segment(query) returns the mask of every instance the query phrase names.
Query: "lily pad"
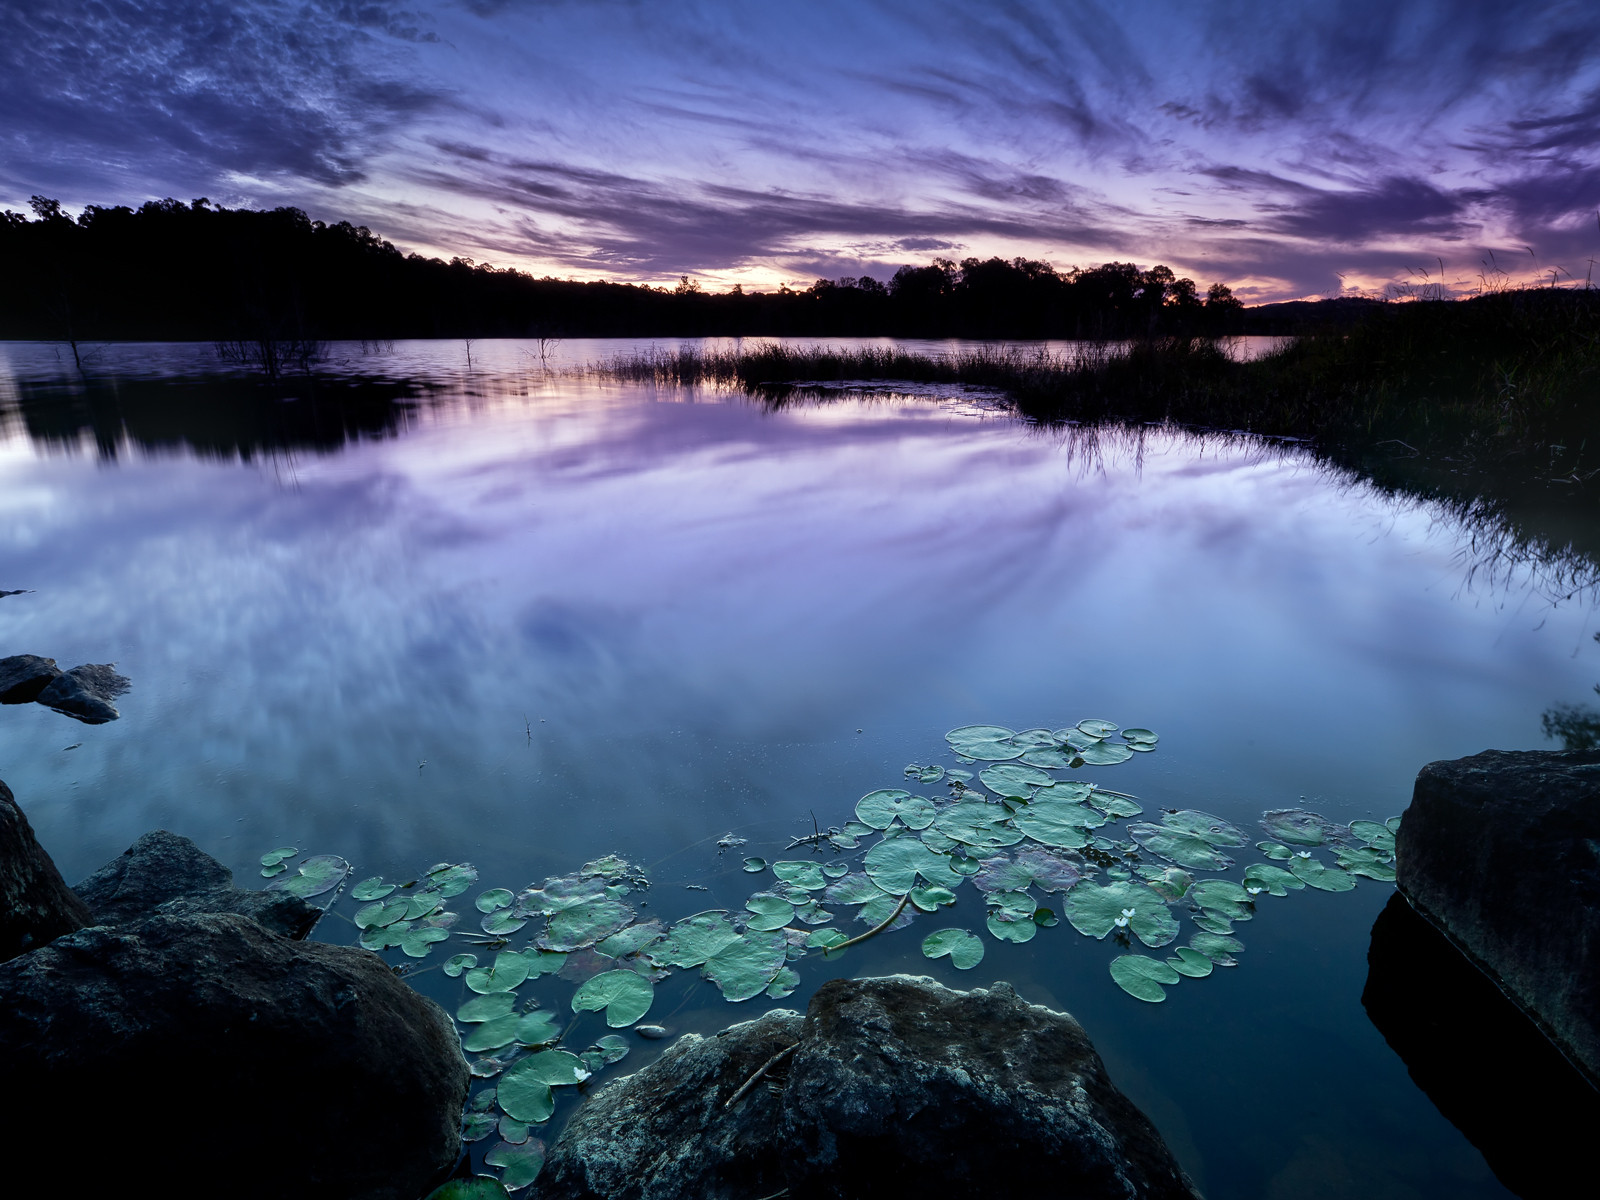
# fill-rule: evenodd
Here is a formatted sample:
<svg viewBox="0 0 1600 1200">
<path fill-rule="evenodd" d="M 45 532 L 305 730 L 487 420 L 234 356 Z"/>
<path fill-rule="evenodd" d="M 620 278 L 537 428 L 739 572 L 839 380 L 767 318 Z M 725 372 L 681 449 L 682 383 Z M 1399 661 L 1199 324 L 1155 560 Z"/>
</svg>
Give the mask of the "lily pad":
<svg viewBox="0 0 1600 1200">
<path fill-rule="evenodd" d="M 720 950 L 740 940 L 740 934 L 723 915 L 714 913 L 701 913 L 677 922 L 662 941 L 650 947 L 646 952 L 646 957 L 657 966 L 672 966 L 686 968 L 700 966 Z"/>
<path fill-rule="evenodd" d="M 897 789 L 881 789 L 867 794 L 856 803 L 855 814 L 864 823 L 874 829 L 885 830 L 898 819 L 909 829 L 923 830 L 933 823 L 937 811 L 931 801 Z"/>
<path fill-rule="evenodd" d="M 1021 757 L 1020 762 L 1033 767 L 1061 770 L 1077 768 L 1084 765 L 1084 760 L 1077 749 L 1069 747 L 1044 746 L 1029 749 Z"/>
<path fill-rule="evenodd" d="M 1336 867 L 1329 867 L 1314 858 L 1302 858 L 1297 856 L 1288 862 L 1288 869 L 1308 885 L 1319 890 L 1331 892 L 1345 892 L 1355 889 L 1356 883 L 1352 875 Z"/>
<path fill-rule="evenodd" d="M 476 954 L 466 953 L 454 955 L 443 964 L 443 970 L 446 975 L 453 978 L 458 977 L 466 970 L 476 966 L 478 960 Z"/>
<path fill-rule="evenodd" d="M 974 800 L 962 800 L 941 811 L 934 824 L 934 828 L 945 837 L 979 851 L 993 851 L 1023 841 L 1024 834 L 1010 825 L 1010 813 L 1004 807 Z"/>
<path fill-rule="evenodd" d="M 464 973 L 468 988 L 481 994 L 512 991 L 527 979 L 529 972 L 529 963 L 523 955 L 509 951 L 501 951 L 496 956 L 495 962 L 489 967 L 475 967 Z"/>
<path fill-rule="evenodd" d="M 479 911 L 487 914 L 510 907 L 515 899 L 515 895 L 511 890 L 504 888 L 493 888 L 480 893 L 475 900 L 475 906 Z"/>
<path fill-rule="evenodd" d="M 520 930 L 529 922 L 527 918 L 518 916 L 508 909 L 487 914 L 480 922 L 480 928 L 486 933 L 493 936 L 505 936 Z"/>
<path fill-rule="evenodd" d="M 350 894 L 353 899 L 359 902 L 364 902 L 382 899 L 390 895 L 395 889 L 396 885 L 384 882 L 380 876 L 374 876 L 358 883 L 351 889 Z"/>
<path fill-rule="evenodd" d="M 1182 976 L 1174 967 L 1166 963 L 1140 955 L 1124 955 L 1113 960 L 1109 968 L 1112 978 L 1124 991 L 1138 999 L 1153 1003 L 1162 1002 L 1167 997 L 1163 986 L 1180 983 Z"/>
<path fill-rule="evenodd" d="M 400 936 L 399 948 L 408 956 L 414 958 L 424 958 L 431 950 L 433 945 L 447 940 L 449 933 L 443 929 L 427 927 L 421 927 L 406 931 Z"/>
<path fill-rule="evenodd" d="M 805 945 L 809 948 L 826 950 L 848 940 L 847 936 L 837 929 L 830 928 L 813 931 L 807 938 Z"/>
<path fill-rule="evenodd" d="M 1039 925 L 1032 919 L 1031 907 L 1027 914 L 1018 914 L 995 908 L 989 912 L 986 919 L 986 925 L 991 935 L 1001 940 L 1017 943 L 1029 942 L 1036 935 Z"/>
<path fill-rule="evenodd" d="M 613 1064 L 625 1058 L 630 1051 L 630 1047 L 626 1039 L 616 1034 L 608 1034 L 597 1039 L 592 1048 L 599 1051 L 605 1064 Z"/>
<path fill-rule="evenodd" d="M 519 1019 L 514 1013 L 478 1024 L 463 1041 L 463 1047 L 469 1054 L 499 1049 L 509 1045 L 515 1040 Z"/>
<path fill-rule="evenodd" d="M 288 864 L 280 861 L 261 868 L 260 875 L 264 878 L 272 878 L 288 872 Z"/>
<path fill-rule="evenodd" d="M 1213 878 L 1204 880 L 1194 886 L 1190 894 L 1191 902 L 1202 909 L 1217 912 L 1231 921 L 1248 920 L 1254 915 L 1252 900 L 1245 888 L 1230 880 Z"/>
<path fill-rule="evenodd" d="M 1133 757 L 1133 749 L 1123 744 L 1101 741 L 1088 746 L 1080 750 L 1078 755 L 1086 765 L 1116 765 L 1127 761 Z"/>
<path fill-rule="evenodd" d="M 317 855 L 303 861 L 297 872 L 287 877 L 274 880 L 265 890 L 281 890 L 304 899 L 323 894 L 333 889 L 343 882 L 350 870 L 349 862 L 336 855 Z"/>
<path fill-rule="evenodd" d="M 1151 853 L 1178 866 L 1194 870 L 1221 871 L 1234 865 L 1234 860 L 1223 854 L 1201 837 L 1163 825 L 1141 823 L 1130 826 L 1129 833 L 1134 841 Z"/>
<path fill-rule="evenodd" d="M 979 773 L 980 780 L 992 791 L 1001 796 L 1031 797 L 1036 789 L 1054 784 L 1055 780 L 1047 771 L 1019 763 L 1007 762 L 986 768 Z"/>
<path fill-rule="evenodd" d="M 982 939 L 963 929 L 950 928 L 937 931 L 927 936 L 922 942 L 921 949 L 925 957 L 932 959 L 948 956 L 953 966 L 961 970 L 971 969 L 980 963 L 985 953 Z"/>
<path fill-rule="evenodd" d="M 1014 732 L 1010 728 L 988 725 L 968 725 L 949 731 L 945 736 L 950 747 L 959 755 L 972 760 L 1003 761 L 1019 757 L 1027 749 L 1014 741 Z"/>
<path fill-rule="evenodd" d="M 935 886 L 913 887 L 910 892 L 911 903 L 924 912 L 933 912 L 939 907 L 953 905 L 957 900 L 955 893 L 946 888 Z"/>
<path fill-rule="evenodd" d="M 582 901 L 551 914 L 545 933 L 538 940 L 541 948 L 556 951 L 571 951 L 591 945 L 628 925 L 635 916 L 634 910 L 621 901 L 604 896 Z"/>
<path fill-rule="evenodd" d="M 920 877 L 929 883 L 953 889 L 959 885 L 962 878 L 951 869 L 948 856 L 937 854 L 915 837 L 903 837 L 888 841 L 882 841 L 871 848 L 864 857 L 863 864 L 868 877 L 885 892 L 899 897 L 909 891 Z"/>
<path fill-rule="evenodd" d="M 1396 874 L 1390 855 L 1383 854 L 1369 847 L 1355 848 L 1339 848 L 1334 851 L 1335 860 L 1341 868 L 1354 875 L 1360 875 L 1379 881 L 1394 882 Z"/>
<path fill-rule="evenodd" d="M 634 925 L 610 936 L 597 944 L 596 949 L 601 954 L 614 958 L 618 958 L 635 953 L 664 936 L 666 930 L 659 921 L 650 921 Z"/>
<path fill-rule="evenodd" d="M 1078 849 L 1087 846 L 1092 838 L 1088 831 L 1106 823 L 1103 815 L 1082 804 L 1042 795 L 1016 813 L 1013 823 L 1017 830 L 1034 840 L 1048 846 L 1067 849 Z"/>
<path fill-rule="evenodd" d="M 457 1020 L 466 1024 L 488 1022 L 508 1016 L 514 1012 L 516 1004 L 516 996 L 509 992 L 476 995 L 462 1004 L 457 1012 Z"/>
<path fill-rule="evenodd" d="M 1365 844 L 1375 851 L 1392 855 L 1395 850 L 1395 834 L 1387 825 L 1369 821 L 1359 820 L 1350 823 L 1350 831 Z"/>
<path fill-rule="evenodd" d="M 884 890 L 865 875 L 858 873 L 851 873 L 833 881 L 824 892 L 825 899 L 831 903 L 846 905 L 862 905 L 885 895 Z"/>
<path fill-rule="evenodd" d="M 817 863 L 801 860 L 789 860 L 779 862 L 773 865 L 773 871 L 778 879 L 808 891 L 817 891 L 827 886 L 827 878 Z"/>
<path fill-rule="evenodd" d="M 280 847 L 262 855 L 259 861 L 262 867 L 273 867 L 282 864 L 286 859 L 294 857 L 300 852 L 294 847 Z"/>
<path fill-rule="evenodd" d="M 1077 723 L 1076 728 L 1083 733 L 1092 738 L 1103 739 L 1117 732 L 1119 728 L 1115 723 L 1102 719 L 1085 719 Z"/>
<path fill-rule="evenodd" d="M 782 999 L 793 993 L 798 987 L 801 981 L 800 975 L 788 967 L 783 967 L 773 978 L 765 989 L 765 996 L 774 999 Z"/>
<path fill-rule="evenodd" d="M 1215 965 L 1210 958 L 1190 946 L 1182 946 L 1175 949 L 1175 956 L 1166 960 L 1168 965 L 1181 975 L 1194 978 L 1202 978 L 1211 975 Z"/>
<path fill-rule="evenodd" d="M 788 940 L 780 933 L 751 931 L 724 946 L 706 960 L 701 972 L 721 990 L 725 999 L 731 1002 L 746 1000 L 764 991 L 785 964 Z"/>
<path fill-rule="evenodd" d="M 1203 955 L 1217 966 L 1237 966 L 1237 961 L 1233 955 L 1244 950 L 1244 944 L 1234 937 L 1206 932 L 1200 932 L 1193 935 L 1189 941 L 1190 948 Z"/>
<path fill-rule="evenodd" d="M 745 872 L 752 873 L 760 873 L 766 870 L 768 863 L 764 858 L 758 857 L 748 857 L 743 860 L 742 868 Z"/>
<path fill-rule="evenodd" d="M 1198 837 L 1214 847 L 1238 847 L 1246 844 L 1247 838 L 1243 831 L 1225 820 L 1197 810 L 1188 809 L 1162 815 L 1161 824 L 1182 833 Z"/>
<path fill-rule="evenodd" d="M 1159 741 L 1158 735 L 1149 729 L 1135 727 L 1122 730 L 1122 736 L 1127 743 L 1134 744 L 1141 744 L 1153 746 Z"/>
<path fill-rule="evenodd" d="M 1118 819 L 1141 815 L 1144 811 L 1142 807 L 1129 797 L 1111 794 L 1094 789 L 1087 797 L 1087 803 L 1113 819 Z"/>
<path fill-rule="evenodd" d="M 1192 922 L 1197 928 L 1211 933 L 1227 935 L 1232 933 L 1232 918 L 1211 910 L 1202 910 L 1192 915 Z"/>
<path fill-rule="evenodd" d="M 848 873 L 849 867 L 847 863 L 835 861 L 823 864 L 822 869 L 825 876 L 830 879 L 837 879 Z"/>
<path fill-rule="evenodd" d="M 745 920 L 748 929 L 767 931 L 784 928 L 794 916 L 794 907 L 789 901 L 770 893 L 757 893 L 747 900 L 745 907 L 752 915 Z"/>
<path fill-rule="evenodd" d="M 407 901 L 403 898 L 396 901 L 374 902 L 363 907 L 355 913 L 353 920 L 357 927 L 362 929 L 383 928 L 405 919 L 408 909 Z"/>
<path fill-rule="evenodd" d="M 653 1002 L 654 992 L 653 986 L 636 972 L 629 970 L 613 970 L 594 976 L 581 986 L 571 1000 L 573 1012 L 605 1010 L 607 1024 L 613 1028 L 625 1028 L 637 1022 L 647 1013 Z"/>
<path fill-rule="evenodd" d="M 1348 836 L 1346 829 L 1313 812 L 1295 809 L 1265 811 L 1260 821 L 1260 827 L 1273 838 L 1293 846 L 1314 846 L 1326 843 L 1342 843 Z"/>
<path fill-rule="evenodd" d="M 1147 946 L 1154 949 L 1168 944 L 1177 937 L 1178 925 L 1162 899 L 1145 886 L 1131 881 L 1117 881 L 1102 887 L 1087 882 L 1081 883 L 1068 894 L 1065 904 L 1066 916 L 1075 929 L 1087 936 L 1102 939 L 1116 928 L 1128 928 Z"/>
<path fill-rule="evenodd" d="M 981 870 L 972 877 L 973 886 L 983 892 L 1022 890 L 1034 885 L 1047 893 L 1066 892 L 1082 879 L 1083 864 L 1050 849 L 1038 846 L 1027 846 L 1017 851 L 1015 857 L 999 856 L 983 862 Z"/>
<path fill-rule="evenodd" d="M 473 1112 L 464 1116 L 462 1128 L 462 1140 L 469 1143 L 479 1141 L 496 1130 L 497 1118 L 493 1113 Z M 428 1200 L 443 1195 L 443 1188 L 430 1194 Z"/>
<path fill-rule="evenodd" d="M 1253 864 L 1245 870 L 1242 882 L 1247 891 L 1252 888 L 1256 888 L 1275 896 L 1286 896 L 1290 890 L 1303 890 L 1305 883 L 1290 872 L 1269 864 Z"/>
<path fill-rule="evenodd" d="M 1146 884 L 1166 901 L 1175 902 L 1182 899 L 1194 884 L 1194 877 L 1188 872 L 1176 867 L 1168 867 L 1163 870 L 1153 872 L 1151 877 L 1146 878 Z"/>
<path fill-rule="evenodd" d="M 429 869 L 426 875 L 428 887 L 437 889 L 446 899 L 455 896 L 469 889 L 478 879 L 478 872 L 475 866 L 468 864 L 456 864 L 440 863 Z"/>
<path fill-rule="evenodd" d="M 555 1041 L 560 1035 L 560 1026 L 556 1023 L 554 1011 L 541 1009 L 522 1015 L 518 1020 L 515 1036 L 517 1043 L 528 1046 L 541 1046 Z"/>
<path fill-rule="evenodd" d="M 530 947 L 521 953 L 528 967 L 527 978 L 534 979 L 559 972 L 563 967 L 568 956 L 567 953 L 546 951 Z"/>
<path fill-rule="evenodd" d="M 501 1182 L 506 1190 L 517 1190 L 534 1182 L 542 1169 L 545 1157 L 545 1147 L 542 1141 L 531 1138 L 519 1145 L 502 1141 L 488 1151 L 484 1159 L 485 1165 L 501 1169 Z"/>
<path fill-rule="evenodd" d="M 1287 861 L 1294 857 L 1294 852 L 1289 847 L 1276 842 L 1266 841 L 1256 842 L 1256 848 L 1267 858 L 1276 861 Z"/>
</svg>

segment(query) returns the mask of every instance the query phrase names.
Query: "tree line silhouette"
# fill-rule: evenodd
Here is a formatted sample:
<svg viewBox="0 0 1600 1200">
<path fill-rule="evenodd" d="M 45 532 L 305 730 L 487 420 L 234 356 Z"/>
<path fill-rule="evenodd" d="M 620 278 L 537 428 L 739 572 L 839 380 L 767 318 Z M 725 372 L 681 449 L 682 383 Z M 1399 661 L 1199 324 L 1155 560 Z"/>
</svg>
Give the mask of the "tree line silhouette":
<svg viewBox="0 0 1600 1200">
<path fill-rule="evenodd" d="M 687 336 L 1116 337 L 1172 333 L 1229 333 L 1242 328 L 1241 305 L 1221 282 L 1201 294 L 1195 283 L 1160 265 L 1144 270 L 1122 261 L 1062 272 L 1039 260 L 970 259 L 901 267 L 887 284 L 869 277 L 818 280 L 806 288 L 710 293 L 685 276 L 675 288 L 538 278 L 517 270 L 404 253 L 363 226 L 315 221 L 300 209 L 247 210 L 166 199 L 133 208 L 89 206 L 74 220 L 56 200 L 35 196 L 32 217 L 7 210 L 0 217 L 0 337 L 61 340 L 205 340 L 288 353 L 317 340 L 517 336 Z"/>
</svg>

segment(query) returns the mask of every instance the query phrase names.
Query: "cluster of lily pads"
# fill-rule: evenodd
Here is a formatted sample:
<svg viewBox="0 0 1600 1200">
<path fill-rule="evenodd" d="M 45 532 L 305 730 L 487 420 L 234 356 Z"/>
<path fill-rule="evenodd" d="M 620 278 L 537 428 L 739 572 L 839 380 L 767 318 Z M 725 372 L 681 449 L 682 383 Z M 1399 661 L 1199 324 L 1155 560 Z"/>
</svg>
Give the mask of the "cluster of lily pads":
<svg viewBox="0 0 1600 1200">
<path fill-rule="evenodd" d="M 518 891 L 496 886 L 475 894 L 468 928 L 449 903 L 477 884 L 472 865 L 439 863 L 414 881 L 363 880 L 349 889 L 361 946 L 421 960 L 452 937 L 474 945 L 440 964 L 471 993 L 455 1015 L 474 1076 L 496 1081 L 473 1096 L 462 1130 L 469 1141 L 500 1135 L 484 1158 L 510 1190 L 532 1183 L 543 1163 L 544 1145 L 532 1132 L 554 1115 L 559 1088 L 577 1086 L 628 1054 L 628 1042 L 612 1033 L 580 1051 L 563 1047 L 561 1014 L 516 994 L 525 983 L 553 976 L 576 987 L 568 1003 L 572 1013 L 601 1012 L 609 1028 L 660 1033 L 645 1025 L 657 984 L 676 970 L 696 970 L 730 1001 L 788 996 L 801 982 L 793 965 L 809 955 L 836 956 L 861 940 L 955 905 L 963 883 L 984 897 L 984 929 L 992 938 L 1022 944 L 1064 919 L 1081 934 L 1129 949 L 1110 963 L 1111 979 L 1140 1001 L 1160 1002 L 1170 986 L 1234 964 L 1244 947 L 1233 927 L 1253 916 L 1258 897 L 1305 889 L 1349 891 L 1358 875 L 1392 881 L 1396 819 L 1340 825 L 1302 809 L 1264 813 L 1263 861 L 1246 866 L 1237 881 L 1224 876 L 1238 864 L 1225 851 L 1248 845 L 1247 834 L 1229 822 L 1197 810 L 1163 811 L 1149 821 L 1136 797 L 1061 773 L 1125 762 L 1157 748 L 1157 734 L 1096 719 L 1058 730 L 966 725 L 945 735 L 958 766 L 910 764 L 903 775 L 916 786 L 943 784 L 943 795 L 918 795 L 899 787 L 870 791 L 855 804 L 854 820 L 794 840 L 810 857 L 743 860 L 745 872 L 772 877 L 736 911 L 714 908 L 667 923 L 641 917 L 627 897 L 650 886 L 645 871 L 612 854 Z M 298 851 L 283 847 L 261 858 L 271 886 L 309 897 L 330 891 L 344 881 L 349 865 L 332 855 L 306 859 L 292 875 L 286 864 Z M 984 959 L 984 939 L 971 929 L 944 927 L 922 938 L 922 954 L 968 971 Z M 1133 952 L 1133 942 L 1155 951 L 1178 941 L 1185 918 L 1193 928 L 1187 942 L 1164 959 Z M 866 931 L 851 938 L 835 911 L 849 910 Z M 730 834 L 719 849 L 743 842 Z"/>
</svg>

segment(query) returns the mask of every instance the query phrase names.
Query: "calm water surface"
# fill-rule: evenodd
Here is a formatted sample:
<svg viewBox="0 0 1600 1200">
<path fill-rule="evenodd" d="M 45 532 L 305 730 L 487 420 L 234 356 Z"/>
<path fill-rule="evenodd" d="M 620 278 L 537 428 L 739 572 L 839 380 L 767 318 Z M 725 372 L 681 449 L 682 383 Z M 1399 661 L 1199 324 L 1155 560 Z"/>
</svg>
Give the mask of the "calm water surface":
<svg viewBox="0 0 1600 1200">
<path fill-rule="evenodd" d="M 97 352 L 84 383 L 48 346 L 0 343 L 0 588 L 36 590 L 0 600 L 0 651 L 116 664 L 134 681 L 118 722 L 89 728 L 34 705 L 0 710 L 0 769 L 68 879 L 88 873 L 154 826 L 185 833 L 249 880 L 262 851 L 284 843 L 349 857 L 358 873 L 408 878 L 439 859 L 476 862 L 485 885 L 522 886 L 611 850 L 650 866 L 649 912 L 670 919 L 747 896 L 742 854 L 777 857 L 789 835 L 845 821 L 861 793 L 899 783 L 906 762 L 950 761 L 941 735 L 968 722 L 1057 727 L 1091 716 L 1159 731 L 1159 752 L 1084 773 L 1156 807 L 1202 807 L 1253 830 L 1262 808 L 1306 805 L 1342 821 L 1401 813 L 1422 764 L 1487 748 L 1539 748 L 1541 710 L 1584 697 L 1600 675 L 1589 608 L 1546 600 L 1533 573 L 1469 581 L 1464 531 L 1429 506 L 1397 504 L 1322 470 L 1294 447 L 1162 433 L 1099 439 L 1029 427 L 980 395 L 838 397 L 776 409 L 739 396 L 577 380 L 559 369 L 635 347 L 565 342 L 541 361 L 533 343 L 456 343 L 408 343 L 377 357 L 343 345 L 327 375 L 368 379 L 360 404 L 327 383 L 237 414 L 206 347 L 111 347 Z M 944 924 L 982 928 L 977 898 L 827 964 L 806 959 L 794 1008 L 829 974 L 915 971 L 961 987 L 1009 978 L 1026 998 L 1070 1011 L 1085 1024 L 1118 1083 L 1151 1117 L 1211 1197 L 1469 1197 L 1506 1195 L 1481 1157 L 1416 1087 L 1361 1008 L 1369 931 L 1391 888 L 1364 879 L 1354 894 L 1301 893 L 1261 904 L 1238 968 L 1174 988 L 1162 1006 L 1134 1002 L 1105 973 L 1115 949 L 1058 926 L 1023 947 L 993 942 L 970 974 L 920 956 L 921 934 Z M 765 1000 L 732 1006 L 684 971 L 662 986 L 651 1020 L 705 1031 L 756 1015 Z M 460 988 L 435 970 L 417 984 L 449 1004 Z M 720 857 L 713 842 L 731 831 L 750 844 Z"/>
</svg>

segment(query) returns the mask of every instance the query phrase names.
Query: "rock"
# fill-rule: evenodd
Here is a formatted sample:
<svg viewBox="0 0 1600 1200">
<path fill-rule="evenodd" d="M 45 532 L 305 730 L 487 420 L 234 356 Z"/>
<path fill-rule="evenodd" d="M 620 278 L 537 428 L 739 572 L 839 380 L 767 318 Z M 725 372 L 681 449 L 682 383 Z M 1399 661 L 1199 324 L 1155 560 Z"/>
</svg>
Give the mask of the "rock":
<svg viewBox="0 0 1600 1200">
<path fill-rule="evenodd" d="M 93 922 L 89 909 L 66 884 L 48 854 L 43 850 L 9 788 L 0 780 L 0 961 L 4 961 Z"/>
<path fill-rule="evenodd" d="M 1368 955 L 1369 973 L 1361 999 L 1370 1019 L 1438 1110 L 1476 1146 L 1501 1182 L 1523 1200 L 1568 1200 L 1573 1181 L 1589 1174 L 1592 1131 L 1600 1127 L 1600 1094 L 1512 1001 L 1396 892 L 1375 921 Z M 1493 1047 L 1493 1086 L 1485 1086 L 1484 1057 L 1463 1047 Z"/>
<path fill-rule="evenodd" d="M 61 674 L 36 696 L 38 702 L 89 724 L 98 724 L 117 719 L 121 715 L 111 702 L 130 688 L 130 680 L 114 671 L 114 664 L 84 664 Z"/>
<path fill-rule="evenodd" d="M 1600 1086 L 1600 880 L 1600 750 L 1546 752 L 1487 752 L 1467 758 L 1429 764 L 1420 772 L 1397 838 L 1397 884 L 1410 903 L 1504 989 L 1591 1080 Z"/>
<path fill-rule="evenodd" d="M 186 915 L 205 913 L 235 913 L 253 918 L 272 931 L 294 939 L 306 937 L 322 913 L 322 909 L 284 891 L 259 891 L 233 887 L 233 873 L 185 837 L 162 830 L 144 834 L 122 855 L 77 884 L 71 889 L 86 903 L 96 925 L 118 925 L 159 913 Z"/>
<path fill-rule="evenodd" d="M 84 928 L 0 966 L 0 1061 L 5 1062 L 7 1184 L 20 1195 L 75 1180 L 74 1190 L 89 1190 L 113 1181 L 148 1180 L 175 1194 L 276 1197 L 288 1194 L 414 1200 L 447 1173 L 459 1154 L 459 1120 L 470 1077 L 450 1017 L 395 976 L 377 956 L 356 948 L 287 940 L 240 914 L 159 914 L 115 927 Z M 93 1151 L 62 1154 L 66 1130 Z"/>
<path fill-rule="evenodd" d="M 1048 1196 L 1191 1199 L 1197 1195 L 1149 1121 L 1115 1088 L 1081 1026 L 1070 1016 L 1025 1003 L 1004 983 L 969 992 L 952 991 L 925 977 L 827 981 L 817 992 L 805 1017 L 782 1009 L 709 1038 L 685 1034 L 655 1063 L 598 1091 L 576 1114 L 551 1150 L 537 1189 L 540 1198 L 745 1199 L 786 1191 L 790 1198 L 980 1196 L 1000 1198 Z M 767 1074 L 735 1100 L 736 1093 L 765 1065 Z"/>
<path fill-rule="evenodd" d="M 28 654 L 0 658 L 0 704 L 20 704 L 34 701 L 43 690 L 61 674 L 54 659 Z"/>
</svg>

